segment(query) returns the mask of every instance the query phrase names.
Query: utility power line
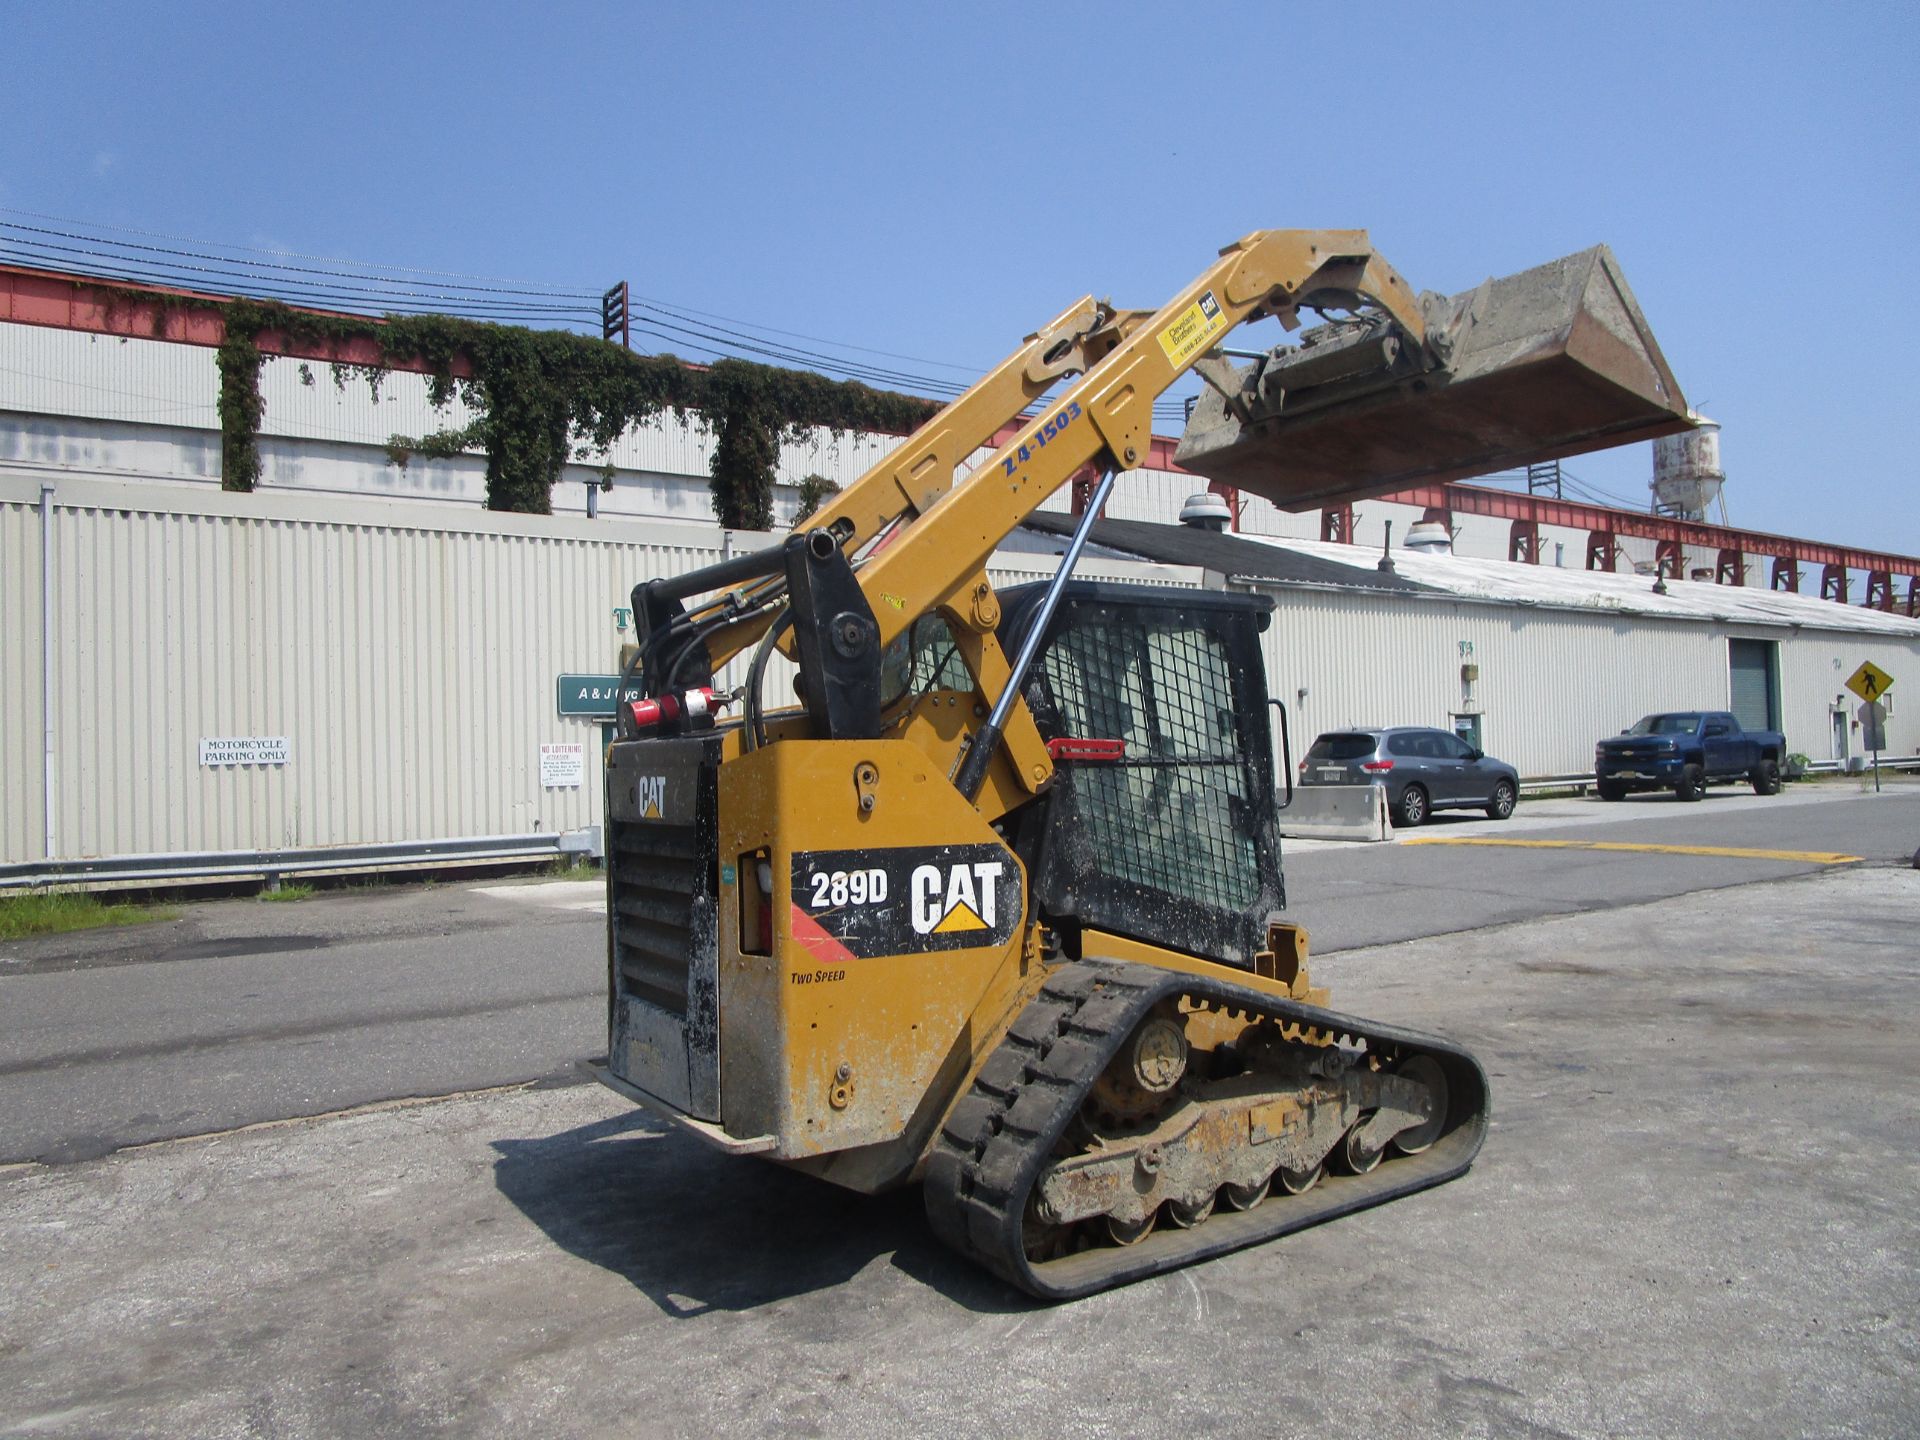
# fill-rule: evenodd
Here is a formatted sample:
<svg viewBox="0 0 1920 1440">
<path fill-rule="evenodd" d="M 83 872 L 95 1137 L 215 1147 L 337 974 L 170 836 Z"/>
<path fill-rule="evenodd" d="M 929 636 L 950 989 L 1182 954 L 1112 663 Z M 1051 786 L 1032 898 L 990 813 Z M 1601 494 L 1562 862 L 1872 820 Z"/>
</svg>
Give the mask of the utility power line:
<svg viewBox="0 0 1920 1440">
<path fill-rule="evenodd" d="M 11 207 L 0 207 L 0 261 L 89 275 L 112 282 L 157 284 L 351 313 L 410 315 L 444 313 L 499 323 L 546 323 L 593 333 L 599 323 L 599 291 L 270 250 L 137 229 L 93 224 Z M 973 367 L 828 339 L 636 295 L 633 328 L 681 358 L 693 360 L 750 359 L 906 392 L 943 402 L 961 394 L 983 371 Z M 1184 400 L 1162 396 L 1152 407 L 1157 422 L 1177 424 L 1184 418 Z"/>
</svg>

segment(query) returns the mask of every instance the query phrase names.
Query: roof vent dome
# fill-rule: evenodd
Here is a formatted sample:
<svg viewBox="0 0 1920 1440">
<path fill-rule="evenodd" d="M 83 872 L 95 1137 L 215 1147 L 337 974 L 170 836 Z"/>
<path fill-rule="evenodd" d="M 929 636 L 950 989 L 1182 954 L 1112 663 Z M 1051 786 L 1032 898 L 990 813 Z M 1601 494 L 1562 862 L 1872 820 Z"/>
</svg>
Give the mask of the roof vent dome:
<svg viewBox="0 0 1920 1440">
<path fill-rule="evenodd" d="M 1423 520 L 1411 526 L 1404 542 L 1407 549 L 1426 554 L 1450 554 L 1452 550 L 1452 538 L 1447 526 L 1439 520 Z"/>
<path fill-rule="evenodd" d="M 1232 520 L 1232 511 L 1224 498 L 1211 492 L 1201 492 L 1188 496 L 1179 513 L 1179 522 L 1195 528 L 1224 533 Z"/>
</svg>

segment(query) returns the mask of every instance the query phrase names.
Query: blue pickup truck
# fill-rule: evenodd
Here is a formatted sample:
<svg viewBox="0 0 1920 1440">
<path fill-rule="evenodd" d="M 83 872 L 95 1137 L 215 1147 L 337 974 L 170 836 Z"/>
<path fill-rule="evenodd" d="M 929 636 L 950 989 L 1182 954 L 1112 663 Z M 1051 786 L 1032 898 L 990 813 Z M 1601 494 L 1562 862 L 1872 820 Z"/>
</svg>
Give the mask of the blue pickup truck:
<svg viewBox="0 0 1920 1440">
<path fill-rule="evenodd" d="M 1616 801 L 1631 791 L 1671 789 L 1680 800 L 1700 800 L 1708 784 L 1747 780 L 1758 795 L 1773 795 L 1781 790 L 1780 764 L 1785 754 L 1785 738 L 1777 732 L 1745 731 L 1732 713 L 1700 711 L 1649 714 L 1619 736 L 1598 742 L 1595 755 L 1596 789 L 1603 800 Z"/>
</svg>

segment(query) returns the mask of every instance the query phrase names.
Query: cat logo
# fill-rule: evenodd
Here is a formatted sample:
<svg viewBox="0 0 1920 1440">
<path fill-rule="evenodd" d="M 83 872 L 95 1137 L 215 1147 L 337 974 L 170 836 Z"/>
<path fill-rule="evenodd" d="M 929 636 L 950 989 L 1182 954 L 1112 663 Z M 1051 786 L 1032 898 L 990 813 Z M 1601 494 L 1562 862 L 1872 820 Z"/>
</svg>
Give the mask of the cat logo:
<svg viewBox="0 0 1920 1440">
<path fill-rule="evenodd" d="M 642 775 L 637 778 L 634 789 L 635 806 L 640 819 L 662 819 L 664 810 L 666 779 L 665 775 Z"/>
<path fill-rule="evenodd" d="M 994 930 L 997 924 L 997 890 L 1004 863 L 995 860 L 975 863 L 955 863 L 945 867 L 924 863 L 913 870 L 910 880 L 912 927 L 916 934 L 923 935 Z"/>
</svg>

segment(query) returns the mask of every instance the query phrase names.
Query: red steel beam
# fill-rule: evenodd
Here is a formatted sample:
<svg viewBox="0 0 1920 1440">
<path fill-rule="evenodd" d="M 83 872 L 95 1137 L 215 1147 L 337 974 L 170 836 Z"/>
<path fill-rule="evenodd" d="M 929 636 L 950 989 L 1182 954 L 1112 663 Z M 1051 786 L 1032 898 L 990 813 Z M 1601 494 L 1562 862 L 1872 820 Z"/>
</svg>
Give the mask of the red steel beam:
<svg viewBox="0 0 1920 1440">
<path fill-rule="evenodd" d="M 1456 483 L 1415 488 L 1380 498 L 1399 504 L 1446 507 L 1456 512 L 1513 520 L 1520 519 L 1587 531 L 1610 530 L 1616 535 L 1671 542 L 1710 550 L 1737 549 L 1744 553 L 1790 558 L 1803 564 L 1838 565 L 1852 569 L 1920 575 L 1920 559 L 1596 505 Z"/>
<path fill-rule="evenodd" d="M 232 298 L 148 284 L 100 288 L 82 278 L 0 264 L 0 321 L 211 347 L 221 345 L 227 332 L 221 306 Z M 397 361 L 384 358 L 377 343 L 361 338 L 297 346 L 275 331 L 257 336 L 258 347 L 267 354 L 332 363 L 367 365 L 426 374 L 430 367 L 418 359 Z M 464 356 L 455 355 L 451 368 L 455 377 L 468 378 L 472 372 Z M 383 323 L 371 317 L 288 306 L 310 313 Z"/>
</svg>

